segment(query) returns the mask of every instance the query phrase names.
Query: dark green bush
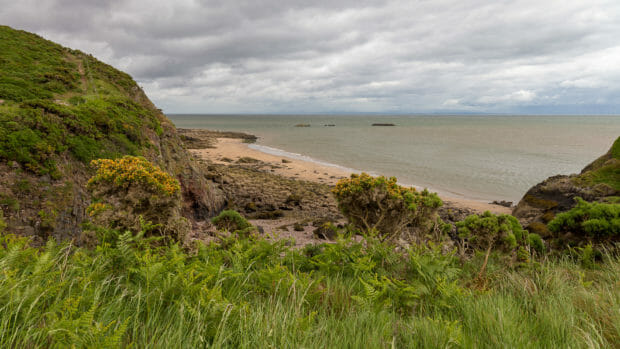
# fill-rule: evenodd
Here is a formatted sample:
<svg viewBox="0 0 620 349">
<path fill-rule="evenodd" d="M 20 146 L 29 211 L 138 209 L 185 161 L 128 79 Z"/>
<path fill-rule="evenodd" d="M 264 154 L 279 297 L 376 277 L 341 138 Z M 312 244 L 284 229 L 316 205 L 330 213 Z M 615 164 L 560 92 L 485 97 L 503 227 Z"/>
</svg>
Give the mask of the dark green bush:
<svg viewBox="0 0 620 349">
<path fill-rule="evenodd" d="M 549 230 L 557 236 L 569 233 L 577 240 L 606 241 L 604 240 L 619 240 L 620 236 L 620 204 L 613 204 L 593 202 L 587 202 L 576 196 L 576 206 L 569 211 L 558 214 L 548 225 Z"/>
<path fill-rule="evenodd" d="M 478 275 L 482 276 L 485 272 L 488 259 L 492 250 L 496 249 L 511 253 L 515 257 L 517 261 L 528 263 L 530 260 L 530 251 L 535 251 L 539 253 L 544 252 L 545 246 L 541 238 L 538 234 L 529 234 L 528 231 L 524 230 L 517 219 L 513 216 L 504 214 L 500 215 L 495 215 L 487 211 L 480 215 L 470 215 L 464 220 L 456 223 L 458 236 L 461 240 L 461 250 L 464 254 L 467 246 L 476 250 L 486 250 L 485 257 L 482 267 Z"/>
<path fill-rule="evenodd" d="M 246 229 L 253 227 L 246 219 L 237 212 L 233 210 L 223 210 L 218 216 L 214 217 L 211 221 L 218 229 L 230 232 L 242 231 Z"/>
</svg>

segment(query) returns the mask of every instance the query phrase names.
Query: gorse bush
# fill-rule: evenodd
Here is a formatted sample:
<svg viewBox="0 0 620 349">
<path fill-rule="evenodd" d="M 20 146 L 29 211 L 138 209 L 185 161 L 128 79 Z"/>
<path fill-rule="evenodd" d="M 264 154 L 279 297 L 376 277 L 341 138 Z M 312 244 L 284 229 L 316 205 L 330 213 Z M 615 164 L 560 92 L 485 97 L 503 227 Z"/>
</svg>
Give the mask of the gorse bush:
<svg viewBox="0 0 620 349">
<path fill-rule="evenodd" d="M 594 242 L 613 241 L 620 241 L 620 204 L 613 204 L 593 202 L 589 203 L 578 197 L 575 199 L 577 203 L 575 207 L 568 211 L 558 214 L 548 225 L 549 230 L 554 233 L 556 237 L 565 239 L 569 242 L 581 242 L 590 241 Z"/>
<path fill-rule="evenodd" d="M 180 186 L 177 180 L 144 158 L 129 156 L 125 156 L 116 160 L 104 159 L 96 160 L 91 163 L 96 169 L 95 175 L 88 181 L 87 188 L 93 195 L 94 201 L 88 208 L 87 212 L 93 222 L 99 227 L 105 229 L 109 228 L 123 231 L 128 230 L 135 232 L 142 230 L 145 222 L 149 223 L 152 228 L 151 234 L 159 234 L 181 241 L 190 228 L 187 220 L 180 216 L 181 207 Z"/>
<path fill-rule="evenodd" d="M 178 195 L 180 188 L 179 182 L 168 174 L 142 157 L 129 156 L 125 156 L 116 160 L 105 159 L 94 160 L 91 164 L 96 168 L 96 173 L 88 182 L 88 187 L 93 188 L 103 185 L 111 185 L 115 188 L 122 189 L 127 189 L 133 186 L 140 186 L 140 188 L 154 195 L 165 196 L 171 196 Z"/>
<path fill-rule="evenodd" d="M 522 262 L 529 261 L 529 251 L 533 250 L 541 253 L 544 251 L 544 243 L 539 235 L 524 230 L 518 220 L 513 216 L 504 214 L 500 215 L 496 215 L 487 211 L 480 215 L 471 215 L 467 217 L 462 221 L 456 223 L 457 233 L 461 243 L 460 247 L 463 253 L 467 247 L 477 250 L 485 251 L 485 260 L 479 275 L 481 275 L 485 272 L 488 258 L 492 250 L 496 249 L 514 254 L 515 257 Z"/>
<path fill-rule="evenodd" d="M 391 238 L 399 235 L 409 227 L 413 227 L 419 234 L 424 235 L 434 227 L 437 222 L 437 209 L 443 204 L 437 195 L 426 190 L 419 192 L 412 188 L 406 188 L 397 184 L 396 178 L 373 177 L 363 173 L 359 175 L 353 173 L 350 178 L 340 180 L 336 185 L 333 192 L 338 203 L 338 207 L 345 217 L 358 228 L 368 232 L 377 230 L 383 238 Z"/>
<path fill-rule="evenodd" d="M 528 243 L 528 232 L 524 230 L 517 219 L 513 216 L 504 214 L 500 215 L 496 215 L 486 210 L 482 215 L 474 214 L 467 217 L 462 221 L 456 223 L 457 231 L 459 238 L 465 240 L 470 247 L 483 250 L 498 248 L 508 251 L 512 250 L 518 246 Z"/>
</svg>

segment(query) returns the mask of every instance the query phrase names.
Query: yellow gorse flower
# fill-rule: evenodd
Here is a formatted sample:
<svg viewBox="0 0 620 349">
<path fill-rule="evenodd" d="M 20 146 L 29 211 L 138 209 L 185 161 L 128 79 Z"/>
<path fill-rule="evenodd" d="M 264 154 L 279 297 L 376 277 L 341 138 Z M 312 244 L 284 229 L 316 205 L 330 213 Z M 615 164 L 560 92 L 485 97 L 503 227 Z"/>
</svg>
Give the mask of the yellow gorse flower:
<svg viewBox="0 0 620 349">
<path fill-rule="evenodd" d="M 93 185 L 102 182 L 112 183 L 120 187 L 128 187 L 133 184 L 138 183 L 149 186 L 154 190 L 167 195 L 173 195 L 181 189 L 178 181 L 160 168 L 154 165 L 143 157 L 127 156 L 117 159 L 103 159 L 93 160 L 91 163 L 97 170 L 96 174 L 89 180 L 88 185 Z"/>
</svg>

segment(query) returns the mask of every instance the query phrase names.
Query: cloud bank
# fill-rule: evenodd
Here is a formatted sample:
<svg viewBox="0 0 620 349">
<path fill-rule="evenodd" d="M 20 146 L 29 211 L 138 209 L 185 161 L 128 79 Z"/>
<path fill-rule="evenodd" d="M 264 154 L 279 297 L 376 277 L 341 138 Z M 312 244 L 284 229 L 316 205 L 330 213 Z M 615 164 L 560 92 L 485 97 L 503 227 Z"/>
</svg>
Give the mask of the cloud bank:
<svg viewBox="0 0 620 349">
<path fill-rule="evenodd" d="M 446 0 L 422 1 L 312 1 L 259 1 L 191 0 L 173 1 L 19 0 L 0 0 L 0 23 L 37 33 L 61 44 L 91 53 L 100 59 L 130 73 L 143 87 L 156 104 L 171 113 L 198 112 L 204 113 L 371 112 L 402 113 L 435 112 L 565 113 L 620 113 L 620 4 L 617 0 L 475 1 Z"/>
</svg>

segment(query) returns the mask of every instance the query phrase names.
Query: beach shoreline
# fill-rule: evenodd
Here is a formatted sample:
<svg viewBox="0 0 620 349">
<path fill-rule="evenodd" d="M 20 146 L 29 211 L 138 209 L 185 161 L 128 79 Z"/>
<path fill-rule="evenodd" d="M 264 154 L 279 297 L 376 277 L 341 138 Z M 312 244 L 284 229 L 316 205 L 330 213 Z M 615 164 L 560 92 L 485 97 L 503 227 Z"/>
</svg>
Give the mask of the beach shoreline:
<svg viewBox="0 0 620 349">
<path fill-rule="evenodd" d="M 307 181 L 329 185 L 335 185 L 339 179 L 349 177 L 351 173 L 359 173 L 359 171 L 338 166 L 303 159 L 303 158 L 287 156 L 287 154 L 271 154 L 252 147 L 240 138 L 217 137 L 215 142 L 207 148 L 189 149 L 196 157 L 218 164 L 226 165 L 237 162 L 252 161 L 259 161 L 267 164 L 271 173 L 276 175 L 295 180 Z M 508 207 L 464 198 L 451 197 L 444 194 L 439 194 L 443 201 L 452 207 L 471 210 L 480 213 L 487 211 L 498 214 L 510 214 L 512 210 Z"/>
</svg>

